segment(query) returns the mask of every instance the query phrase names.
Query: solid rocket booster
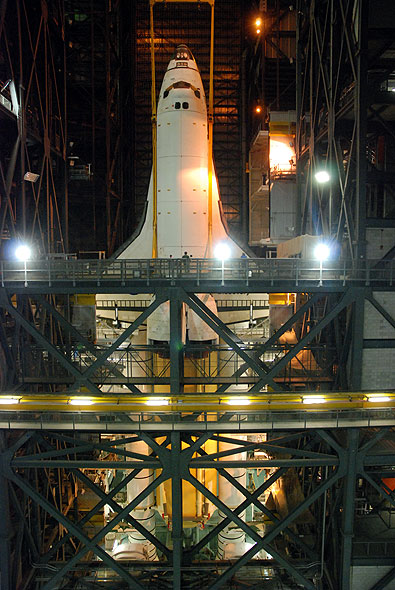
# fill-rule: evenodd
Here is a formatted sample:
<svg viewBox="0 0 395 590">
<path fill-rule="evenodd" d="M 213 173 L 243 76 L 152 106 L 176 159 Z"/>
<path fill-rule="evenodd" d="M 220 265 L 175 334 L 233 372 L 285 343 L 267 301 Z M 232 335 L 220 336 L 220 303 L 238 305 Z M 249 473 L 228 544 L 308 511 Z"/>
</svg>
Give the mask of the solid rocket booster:
<svg viewBox="0 0 395 590">
<path fill-rule="evenodd" d="M 206 99 L 201 77 L 194 57 L 186 45 L 179 45 L 174 58 L 170 60 L 160 91 L 157 112 L 157 220 L 158 258 L 179 258 L 186 252 L 196 258 L 203 258 L 209 256 L 208 247 L 208 129 Z M 117 256 L 119 258 L 152 258 L 153 220 L 153 184 L 151 175 L 145 219 L 137 236 L 132 238 Z M 240 257 L 242 250 L 229 238 L 221 218 L 218 187 L 216 175 L 213 173 L 212 200 L 213 204 L 212 223 L 212 240 L 214 248 L 216 243 L 225 241 L 229 246 L 232 257 Z"/>
</svg>

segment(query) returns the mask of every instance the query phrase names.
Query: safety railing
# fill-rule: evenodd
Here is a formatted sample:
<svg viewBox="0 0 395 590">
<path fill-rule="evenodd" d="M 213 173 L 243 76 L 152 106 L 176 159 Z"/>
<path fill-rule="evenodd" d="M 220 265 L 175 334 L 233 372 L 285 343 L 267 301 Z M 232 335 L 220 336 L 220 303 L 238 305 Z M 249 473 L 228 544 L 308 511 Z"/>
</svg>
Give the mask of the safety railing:
<svg viewBox="0 0 395 590">
<path fill-rule="evenodd" d="M 382 409 L 334 409 L 326 411 L 297 410 L 293 411 L 233 411 L 219 412 L 215 411 L 189 412 L 167 411 L 161 412 L 107 412 L 89 411 L 64 413 L 50 410 L 46 412 L 22 411 L 0 411 L 0 428 L 5 429 L 15 428 L 63 430 L 84 430 L 106 432 L 125 432 L 143 430 L 190 430 L 191 426 L 196 423 L 200 430 L 217 431 L 254 431 L 263 427 L 267 430 L 279 428 L 288 429 L 359 427 L 395 426 L 395 415 L 393 409 L 389 408 Z"/>
<path fill-rule="evenodd" d="M 279 282 L 292 282 L 297 286 L 301 284 L 329 285 L 336 283 L 341 285 L 356 284 L 363 285 L 380 284 L 392 287 L 394 282 L 395 264 L 393 260 L 367 260 L 356 263 L 350 260 L 327 261 L 323 263 L 314 260 L 294 259 L 273 259 L 243 258 L 220 261 L 216 259 L 173 259 L 129 260 L 62 260 L 0 261 L 0 284 L 4 287 L 7 283 L 28 285 L 40 282 L 50 286 L 64 284 L 90 283 L 98 286 L 106 284 L 118 284 L 123 286 L 128 283 L 149 285 L 153 282 L 165 281 L 171 284 L 182 282 L 191 282 L 197 285 L 210 283 L 222 285 L 241 282 L 247 285 L 259 282 L 273 285 Z"/>
</svg>

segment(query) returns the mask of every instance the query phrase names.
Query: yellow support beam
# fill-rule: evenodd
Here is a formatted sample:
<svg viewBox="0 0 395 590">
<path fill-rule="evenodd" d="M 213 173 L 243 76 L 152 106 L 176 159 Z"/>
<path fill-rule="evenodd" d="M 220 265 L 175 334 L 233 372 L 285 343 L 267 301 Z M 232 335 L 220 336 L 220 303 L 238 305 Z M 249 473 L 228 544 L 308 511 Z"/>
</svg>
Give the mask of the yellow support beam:
<svg viewBox="0 0 395 590">
<path fill-rule="evenodd" d="M 177 396 L 166 395 L 146 396 L 105 395 L 101 397 L 92 397 L 87 394 L 79 395 L 51 394 L 12 394 L 0 396 L 0 411 L 58 413 L 88 412 L 94 414 L 113 412 L 163 412 L 167 413 L 176 412 L 190 413 L 200 411 L 217 413 L 232 412 L 237 413 L 267 411 L 288 411 L 301 410 L 322 412 L 340 409 L 354 409 L 395 408 L 395 392 L 365 392 L 295 393 L 269 393 L 239 396 L 226 394 L 220 396 L 215 394 L 192 394 Z"/>
<path fill-rule="evenodd" d="M 200 4 L 207 3 L 211 5 L 212 6 L 214 6 L 215 0 L 150 0 L 150 4 L 152 5 L 156 4 L 177 3 L 195 3 Z"/>
</svg>

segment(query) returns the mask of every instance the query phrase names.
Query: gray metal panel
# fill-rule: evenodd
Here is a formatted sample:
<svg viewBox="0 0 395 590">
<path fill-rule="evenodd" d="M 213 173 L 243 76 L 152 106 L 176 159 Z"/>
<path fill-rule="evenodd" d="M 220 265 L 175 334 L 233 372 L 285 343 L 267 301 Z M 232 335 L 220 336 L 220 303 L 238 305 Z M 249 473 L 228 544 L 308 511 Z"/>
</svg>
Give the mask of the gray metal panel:
<svg viewBox="0 0 395 590">
<path fill-rule="evenodd" d="M 270 196 L 270 236 L 271 240 L 284 240 L 292 238 L 296 235 L 296 231 L 297 219 L 296 221 L 297 207 L 296 182 L 287 180 L 277 180 L 271 185 Z"/>
</svg>

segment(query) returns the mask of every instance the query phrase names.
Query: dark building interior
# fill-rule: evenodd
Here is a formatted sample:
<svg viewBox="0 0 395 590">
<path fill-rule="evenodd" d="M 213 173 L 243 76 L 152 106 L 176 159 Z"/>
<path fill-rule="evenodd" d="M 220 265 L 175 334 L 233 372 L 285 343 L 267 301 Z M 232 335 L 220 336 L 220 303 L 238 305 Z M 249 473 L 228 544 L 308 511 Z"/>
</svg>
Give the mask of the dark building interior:
<svg viewBox="0 0 395 590">
<path fill-rule="evenodd" d="M 395 584 L 395 18 L 392 0 L 0 0 L 0 508 L 0 590 L 220 590 L 390 590 Z M 190 93 L 203 104 L 201 113 L 186 101 L 164 106 L 169 93 Z M 205 255 L 191 239 L 202 217 L 205 221 Z M 179 76 L 163 91 L 162 82 L 171 66 Z M 194 204 L 188 219 L 183 208 L 188 198 Z M 219 240 L 231 253 L 216 254 Z M 146 237 L 146 249 L 129 256 Z"/>
</svg>

